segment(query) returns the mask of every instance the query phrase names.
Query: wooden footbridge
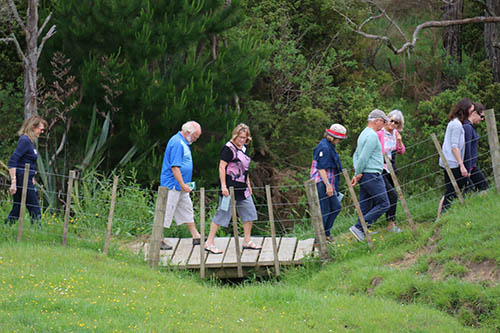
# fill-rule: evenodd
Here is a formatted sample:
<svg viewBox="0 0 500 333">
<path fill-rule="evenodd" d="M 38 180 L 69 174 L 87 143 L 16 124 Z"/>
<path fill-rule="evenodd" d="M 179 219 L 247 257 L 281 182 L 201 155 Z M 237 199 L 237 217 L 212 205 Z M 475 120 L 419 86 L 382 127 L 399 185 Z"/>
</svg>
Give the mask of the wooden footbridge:
<svg viewBox="0 0 500 333">
<path fill-rule="evenodd" d="M 266 193 L 271 237 L 252 237 L 251 241 L 263 249 L 242 249 L 243 237 L 227 237 L 215 238 L 215 246 L 224 252 L 220 254 L 211 253 L 204 250 L 205 237 L 202 237 L 200 245 L 193 245 L 192 238 L 163 238 L 164 229 L 163 225 L 168 194 L 168 189 L 164 187 L 159 187 L 151 236 L 148 242 L 139 243 L 134 246 L 134 250 L 138 253 L 142 252 L 153 267 L 160 265 L 185 269 L 200 270 L 200 275 L 203 279 L 206 273 L 215 275 L 222 278 L 242 277 L 251 272 L 258 275 L 280 275 L 280 266 L 302 264 L 307 256 L 319 256 L 320 260 L 327 260 L 329 256 L 327 246 L 316 187 L 314 182 L 308 181 L 306 185 L 307 198 L 312 203 L 312 221 L 315 231 L 315 237 L 318 241 L 318 248 L 314 247 L 314 238 L 299 240 L 294 237 L 280 237 L 276 235 L 274 223 L 270 186 L 266 184 Z M 205 236 L 205 189 L 200 188 L 200 234 Z M 238 228 L 234 197 L 234 189 L 230 187 L 232 214 L 233 235 L 238 235 Z M 162 240 L 172 246 L 172 250 L 160 250 Z"/>
<path fill-rule="evenodd" d="M 262 245 L 262 250 L 242 249 L 243 238 L 239 237 L 240 260 L 237 260 L 236 242 L 234 237 L 215 238 L 215 246 L 224 252 L 220 254 L 215 254 L 205 251 L 200 251 L 200 245 L 192 246 L 192 238 L 164 238 L 165 242 L 172 246 L 172 250 L 160 250 L 160 256 L 159 265 L 182 269 L 206 270 L 208 274 L 214 274 L 221 278 L 232 278 L 247 275 L 250 271 L 259 275 L 277 274 L 276 267 L 302 264 L 306 257 L 314 255 L 314 239 L 298 240 L 292 237 L 275 237 L 277 247 L 276 256 L 272 244 L 272 237 L 252 237 L 252 241 L 257 245 Z M 148 258 L 149 242 L 144 243 L 137 243 L 134 247 L 136 253 L 144 253 L 146 259 Z"/>
</svg>

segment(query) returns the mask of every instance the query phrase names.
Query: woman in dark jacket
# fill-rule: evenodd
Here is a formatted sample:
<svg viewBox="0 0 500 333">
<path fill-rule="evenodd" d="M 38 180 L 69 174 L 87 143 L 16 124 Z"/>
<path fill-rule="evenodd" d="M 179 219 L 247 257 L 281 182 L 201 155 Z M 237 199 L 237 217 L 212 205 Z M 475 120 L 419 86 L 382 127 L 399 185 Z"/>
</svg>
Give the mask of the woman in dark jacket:
<svg viewBox="0 0 500 333">
<path fill-rule="evenodd" d="M 314 150 L 313 155 L 313 159 L 310 171 L 310 179 L 315 181 L 319 197 L 324 229 L 328 241 L 331 241 L 330 231 L 333 225 L 335 220 L 341 209 L 339 189 L 339 176 L 342 171 L 342 166 L 338 155 L 334 146 L 346 138 L 346 131 L 345 127 L 339 124 L 333 124 L 330 129 L 326 129 L 323 138 Z"/>
<path fill-rule="evenodd" d="M 16 150 L 11 156 L 8 163 L 9 172 L 11 180 L 10 192 L 14 197 L 14 202 L 13 207 L 5 223 L 12 224 L 19 218 L 25 163 L 30 164 L 26 202 L 26 206 L 30 214 L 32 221 L 37 221 L 41 219 L 41 212 L 37 194 L 34 187 L 34 175 L 36 171 L 36 161 L 38 157 L 38 153 L 35 147 L 34 143 L 44 131 L 48 123 L 39 116 L 32 116 L 24 121 L 22 126 L 18 133 L 20 136 Z"/>
<path fill-rule="evenodd" d="M 484 175 L 477 164 L 478 156 L 478 147 L 479 135 L 477 134 L 475 126 L 481 122 L 484 118 L 483 112 L 484 114 L 485 107 L 480 103 L 474 103 L 474 110 L 470 113 L 468 119 L 463 123 L 465 141 L 464 164 L 469 174 L 469 183 L 465 191 L 484 191 L 488 189 L 489 185 Z"/>
</svg>

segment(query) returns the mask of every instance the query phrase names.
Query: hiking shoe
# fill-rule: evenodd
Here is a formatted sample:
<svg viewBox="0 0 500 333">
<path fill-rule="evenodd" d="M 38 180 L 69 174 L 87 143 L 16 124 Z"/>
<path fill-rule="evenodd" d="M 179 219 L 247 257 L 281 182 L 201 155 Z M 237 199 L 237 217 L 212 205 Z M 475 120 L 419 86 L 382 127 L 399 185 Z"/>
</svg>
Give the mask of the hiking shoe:
<svg viewBox="0 0 500 333">
<path fill-rule="evenodd" d="M 396 226 L 395 226 L 389 231 L 391 232 L 398 233 L 402 232 L 402 230 Z"/>
<path fill-rule="evenodd" d="M 193 238 L 192 241 L 193 246 L 200 245 L 201 239 L 199 238 Z"/>
<path fill-rule="evenodd" d="M 171 250 L 174 248 L 165 242 L 163 241 L 162 241 L 160 245 L 160 250 Z"/>
<path fill-rule="evenodd" d="M 326 236 L 326 240 L 328 243 L 332 243 L 334 242 L 334 238 L 330 235 L 328 236 Z"/>
<path fill-rule="evenodd" d="M 349 229 L 349 230 L 354 236 L 358 241 L 363 242 L 365 237 L 364 233 L 361 231 L 355 226 L 351 226 Z"/>
</svg>

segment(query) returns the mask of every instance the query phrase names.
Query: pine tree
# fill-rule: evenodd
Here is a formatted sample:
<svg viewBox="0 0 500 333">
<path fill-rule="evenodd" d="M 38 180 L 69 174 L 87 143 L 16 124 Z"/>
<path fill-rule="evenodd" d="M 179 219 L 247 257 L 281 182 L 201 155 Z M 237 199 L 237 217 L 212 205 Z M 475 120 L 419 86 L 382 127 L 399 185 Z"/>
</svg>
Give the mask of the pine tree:
<svg viewBox="0 0 500 333">
<path fill-rule="evenodd" d="M 114 139 L 112 145 L 111 166 L 133 144 L 143 151 L 160 141 L 157 156 L 162 156 L 167 139 L 179 130 L 183 122 L 193 119 L 203 125 L 204 137 L 193 148 L 196 159 L 214 168 L 205 168 L 209 173 L 201 176 L 216 181 L 216 165 L 222 143 L 240 116 L 237 101 L 248 93 L 262 66 L 262 60 L 266 53 L 259 41 L 259 36 L 251 32 L 241 36 L 233 32 L 243 15 L 238 1 L 234 1 L 229 5 L 213 0 L 182 0 L 172 1 L 150 0 L 100 0 L 90 1 L 68 0 L 54 0 L 54 19 L 58 27 L 58 33 L 50 46 L 53 50 L 60 49 L 72 62 L 73 70 L 82 83 L 84 100 L 75 115 L 81 120 L 81 130 L 89 117 L 94 104 L 103 112 L 110 108 L 103 99 L 105 91 L 100 73 L 105 69 L 116 74 L 119 82 L 116 87 L 123 93 L 113 101 L 119 110 L 112 115 Z M 75 135 L 74 142 L 81 140 Z"/>
</svg>

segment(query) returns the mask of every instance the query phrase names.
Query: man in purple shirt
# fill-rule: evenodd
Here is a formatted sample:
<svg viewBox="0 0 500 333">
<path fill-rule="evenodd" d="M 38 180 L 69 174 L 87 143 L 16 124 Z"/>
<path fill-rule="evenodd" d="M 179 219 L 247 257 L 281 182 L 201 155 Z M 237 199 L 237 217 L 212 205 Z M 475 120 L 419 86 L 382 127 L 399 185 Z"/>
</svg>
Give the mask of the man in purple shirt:
<svg viewBox="0 0 500 333">
<path fill-rule="evenodd" d="M 171 137 L 167 145 L 164 156 L 161 174 L 161 186 L 169 188 L 164 222 L 164 226 L 170 228 L 173 219 L 175 219 L 177 225 L 186 224 L 193 238 L 193 245 L 200 245 L 200 235 L 194 222 L 193 205 L 189 195 L 192 190 L 192 176 L 193 164 L 190 146 L 193 143 L 201 136 L 201 127 L 196 121 L 188 121 L 183 125 L 181 130 L 175 135 Z M 173 249 L 170 245 L 162 241 L 160 249 L 164 250 Z"/>
</svg>

